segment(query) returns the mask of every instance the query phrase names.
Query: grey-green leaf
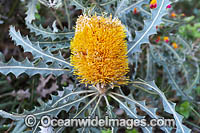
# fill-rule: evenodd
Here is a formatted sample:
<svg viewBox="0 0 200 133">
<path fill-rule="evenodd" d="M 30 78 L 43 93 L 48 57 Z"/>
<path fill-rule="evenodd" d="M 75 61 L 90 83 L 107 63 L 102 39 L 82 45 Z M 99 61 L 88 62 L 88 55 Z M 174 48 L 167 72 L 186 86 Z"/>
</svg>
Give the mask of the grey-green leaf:
<svg viewBox="0 0 200 133">
<path fill-rule="evenodd" d="M 171 2 L 168 0 L 161 0 L 157 1 L 158 6 L 156 6 L 158 7 L 152 10 L 152 14 L 151 19 L 145 20 L 144 22 L 144 26 L 143 30 L 134 32 L 136 33 L 135 39 L 131 42 L 129 42 L 128 50 L 128 54 L 133 54 L 135 52 L 141 52 L 140 47 L 140 45 L 145 43 L 149 43 L 149 36 L 157 33 L 156 30 L 156 26 L 161 24 L 162 22 L 162 17 L 167 14 L 167 11 L 166 6 L 170 4 Z"/>
<path fill-rule="evenodd" d="M 67 68 L 65 67 L 71 68 L 71 64 L 66 61 L 65 60 L 62 56 L 60 52 L 57 53 L 59 54 L 52 54 L 49 49 L 43 50 L 40 48 L 39 44 L 36 45 L 32 44 L 27 35 L 26 38 L 23 38 L 18 30 L 18 33 L 12 25 L 10 28 L 10 29 L 9 33 L 12 39 L 13 40 L 15 41 L 17 46 L 19 46 L 19 45 L 23 47 L 24 51 L 24 52 L 28 52 L 32 53 L 32 54 L 34 58 L 35 59 L 42 58 L 42 59 L 45 63 L 50 62 L 55 63 L 53 64 L 57 65 L 57 67 L 58 69 L 60 64 L 60 68 Z"/>
<path fill-rule="evenodd" d="M 19 62 L 17 61 L 13 58 L 11 58 L 8 63 L 6 63 L 0 62 L 0 73 L 6 75 L 10 73 L 14 74 L 17 77 L 23 73 L 25 73 L 30 76 L 37 75 L 35 74 L 40 74 L 44 76 L 46 76 L 50 74 L 52 74 L 56 76 L 59 76 L 63 74 L 69 74 L 70 71 L 66 69 L 56 68 L 55 67 L 53 64 L 49 66 L 42 62 L 41 61 L 36 64 L 31 63 L 28 59 L 23 60 L 25 61 Z"/>
<path fill-rule="evenodd" d="M 30 0 L 27 6 L 28 9 L 26 13 L 27 16 L 26 16 L 25 20 L 30 23 L 33 21 L 31 20 L 35 20 L 35 13 L 37 13 L 38 12 L 36 6 L 36 5 L 38 1 L 39 0 Z"/>
<path fill-rule="evenodd" d="M 152 90 L 158 93 L 159 95 L 162 99 L 163 106 L 165 111 L 168 113 L 172 114 L 176 122 L 176 133 L 190 133 L 191 131 L 192 130 L 186 127 L 186 126 L 182 124 L 183 116 L 182 116 L 175 111 L 175 106 L 176 104 L 172 102 L 169 102 L 162 91 L 157 87 L 154 81 L 150 82 L 146 82 L 142 81 L 140 82 L 136 82 L 138 83 L 146 86 L 148 90 L 149 89 Z"/>
<path fill-rule="evenodd" d="M 31 33 L 32 32 L 36 34 L 36 36 L 42 35 L 41 36 L 44 38 L 49 38 L 53 40 L 57 39 L 61 39 L 65 38 L 69 39 L 73 37 L 74 36 L 74 32 L 72 32 L 68 31 L 65 27 L 64 31 L 59 31 L 55 33 L 50 27 L 47 27 L 46 30 L 43 26 L 42 28 L 42 25 L 37 26 L 37 25 L 33 23 L 34 24 L 28 23 L 26 23 L 28 30 L 29 28 Z"/>
<path fill-rule="evenodd" d="M 80 9 L 84 10 L 85 8 L 82 2 L 82 0 L 70 0 L 70 5 L 72 5 L 76 6 L 76 9 Z"/>
</svg>

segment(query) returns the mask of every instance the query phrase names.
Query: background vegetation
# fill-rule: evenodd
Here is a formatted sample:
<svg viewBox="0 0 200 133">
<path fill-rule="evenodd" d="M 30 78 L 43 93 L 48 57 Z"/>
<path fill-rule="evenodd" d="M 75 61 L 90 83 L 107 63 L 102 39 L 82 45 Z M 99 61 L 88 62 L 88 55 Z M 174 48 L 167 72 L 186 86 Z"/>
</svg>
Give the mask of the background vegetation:
<svg viewBox="0 0 200 133">
<path fill-rule="evenodd" d="M 129 61 L 131 70 L 129 76 L 132 80 L 140 78 L 149 81 L 155 80 L 156 85 L 163 91 L 169 101 L 176 103 L 176 111 L 183 116 L 183 123 L 195 133 L 200 133 L 200 85 L 199 81 L 200 75 L 199 71 L 200 43 L 200 0 L 176 0 L 168 10 L 169 12 L 163 20 L 165 23 L 157 26 L 158 33 L 149 37 L 151 45 L 141 45 L 142 52 L 129 57 Z M 26 52 L 21 46 L 16 46 L 12 40 L 9 33 L 11 24 L 15 29 L 19 29 L 22 35 L 29 35 L 30 40 L 33 44 L 39 41 L 40 47 L 44 49 L 48 47 L 51 51 L 55 52 L 59 49 L 66 60 L 70 55 L 69 46 L 71 37 L 73 36 L 74 28 L 77 17 L 83 13 L 81 5 L 77 5 L 75 0 L 70 1 L 64 0 L 61 8 L 51 7 L 41 1 L 33 6 L 34 0 L 30 1 L 16 0 L 0 0 L 0 52 L 1 50 L 0 60 L 6 62 L 13 58 L 18 61 L 22 61 L 27 58 L 32 62 L 34 58 L 30 51 Z M 51 74 L 44 76 L 38 74 L 31 77 L 26 74 L 21 74 L 17 77 L 12 74 L 4 75 L 0 73 L 0 109 L 10 113 L 12 112 L 23 113 L 24 109 L 29 110 L 34 109 L 34 106 L 39 106 L 51 99 L 50 94 L 58 95 L 57 91 L 62 90 L 63 87 L 72 88 L 79 85 L 77 80 L 71 75 L 61 74 L 57 77 Z M 158 95 L 148 90 L 142 90 L 135 86 L 121 86 L 122 90 L 125 95 L 133 94 L 134 98 L 139 101 L 146 100 L 147 106 L 158 107 L 158 114 L 166 117 L 171 118 L 171 114 L 167 114 L 162 111 L 161 100 L 158 100 Z M 126 15 L 125 20 L 122 16 L 121 20 L 128 28 L 130 35 L 127 36 L 127 40 L 132 40 L 136 35 L 134 31 L 143 29 L 144 24 L 143 19 L 148 18 L 149 10 L 138 10 L 131 9 Z M 99 6 L 98 10 L 106 12 L 112 12 L 120 1 L 110 0 L 111 1 L 98 0 L 80 1 L 76 0 L 86 6 L 86 13 L 92 12 Z M 0 132 L 10 132 L 14 130 L 15 121 L 8 119 L 4 119 L 0 117 Z M 109 102 L 114 103 L 113 112 L 123 118 L 124 111 L 117 106 L 110 97 Z M 135 128 L 132 130 L 119 129 L 118 132 L 136 133 L 142 130 Z M 49 33 L 64 31 L 69 34 L 54 36 Z M 58 115 L 63 118 L 69 115 L 63 111 Z M 111 131 L 108 129 L 101 129 L 101 132 L 106 133 Z M 102 104 L 100 108 L 106 112 Z M 154 130 L 161 132 L 158 128 Z M 66 132 L 73 130 L 66 129 Z M 144 113 L 141 109 L 140 113 Z"/>
</svg>

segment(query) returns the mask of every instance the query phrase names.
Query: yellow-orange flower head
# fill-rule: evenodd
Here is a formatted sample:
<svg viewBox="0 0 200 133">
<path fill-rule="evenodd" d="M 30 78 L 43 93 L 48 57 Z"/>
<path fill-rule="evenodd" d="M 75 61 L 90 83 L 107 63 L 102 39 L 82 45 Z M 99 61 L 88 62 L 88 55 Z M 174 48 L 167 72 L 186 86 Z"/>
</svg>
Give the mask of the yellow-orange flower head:
<svg viewBox="0 0 200 133">
<path fill-rule="evenodd" d="M 95 16 L 97 15 L 91 16 L 81 15 L 77 20 L 76 24 L 75 35 L 71 41 L 71 45 L 70 47 L 72 55 L 71 56 L 71 63 L 74 68 L 74 74 L 77 75 L 81 83 L 97 85 L 95 84 L 124 84 L 128 82 L 125 76 L 129 70 L 128 66 L 127 51 L 125 27 L 122 25 L 120 20 L 116 19 L 112 19 L 112 16 L 108 17 L 100 16 Z"/>
</svg>

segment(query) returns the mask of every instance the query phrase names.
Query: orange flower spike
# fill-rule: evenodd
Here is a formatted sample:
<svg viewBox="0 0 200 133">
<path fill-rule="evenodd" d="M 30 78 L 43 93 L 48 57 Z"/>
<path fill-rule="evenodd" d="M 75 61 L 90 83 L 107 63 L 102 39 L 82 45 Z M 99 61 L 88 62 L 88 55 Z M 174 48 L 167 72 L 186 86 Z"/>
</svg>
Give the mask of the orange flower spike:
<svg viewBox="0 0 200 133">
<path fill-rule="evenodd" d="M 137 14 L 138 13 L 137 8 L 134 8 L 133 13 L 133 14 Z"/>
<path fill-rule="evenodd" d="M 174 42 L 173 41 L 172 46 L 175 50 L 176 49 L 178 48 L 178 45 Z"/>
<path fill-rule="evenodd" d="M 158 36 L 156 40 L 157 44 L 160 40 L 160 36 Z"/>
<path fill-rule="evenodd" d="M 169 37 L 165 36 L 164 39 L 164 40 L 167 44 L 169 41 Z"/>
<path fill-rule="evenodd" d="M 151 0 L 150 4 L 150 8 L 153 9 L 157 7 L 157 0 Z"/>
<path fill-rule="evenodd" d="M 175 18 L 176 17 L 176 13 L 172 12 L 171 15 L 172 18 Z"/>
<path fill-rule="evenodd" d="M 120 20 L 116 18 L 112 19 L 112 16 L 108 17 L 100 16 L 95 16 L 97 15 L 91 16 L 81 15 L 77 20 L 76 24 L 75 35 L 71 42 L 70 48 L 72 54 L 70 58 L 72 64 L 74 68 L 74 75 L 77 75 L 81 83 L 96 85 L 98 89 L 99 86 L 104 86 L 112 84 L 125 84 L 129 82 L 126 76 L 125 76 L 129 71 L 127 53 L 126 34 L 124 25 L 122 25 Z"/>
</svg>

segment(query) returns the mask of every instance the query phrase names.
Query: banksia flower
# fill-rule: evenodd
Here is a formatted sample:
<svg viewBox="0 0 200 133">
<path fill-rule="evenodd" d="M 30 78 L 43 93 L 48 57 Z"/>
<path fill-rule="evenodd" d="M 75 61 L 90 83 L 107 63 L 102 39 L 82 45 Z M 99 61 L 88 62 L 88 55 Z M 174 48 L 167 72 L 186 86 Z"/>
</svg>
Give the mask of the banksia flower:
<svg viewBox="0 0 200 133">
<path fill-rule="evenodd" d="M 111 84 L 127 84 L 127 79 L 125 76 L 129 70 L 128 66 L 127 51 L 125 28 L 121 23 L 121 21 L 117 19 L 112 19 L 112 16 L 109 17 L 97 16 L 96 15 L 92 16 L 81 15 L 77 20 L 76 24 L 75 35 L 71 42 L 71 46 L 70 47 L 72 55 L 71 56 L 71 63 L 74 67 L 74 74 L 77 75 L 81 83 L 90 84 L 98 86 L 103 86 Z"/>
<path fill-rule="evenodd" d="M 167 44 L 169 41 L 169 37 L 165 36 L 164 39 L 164 40 Z"/>
<path fill-rule="evenodd" d="M 153 9 L 157 7 L 157 0 L 151 0 L 150 4 L 150 8 Z"/>
</svg>

